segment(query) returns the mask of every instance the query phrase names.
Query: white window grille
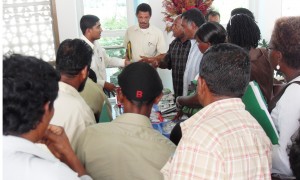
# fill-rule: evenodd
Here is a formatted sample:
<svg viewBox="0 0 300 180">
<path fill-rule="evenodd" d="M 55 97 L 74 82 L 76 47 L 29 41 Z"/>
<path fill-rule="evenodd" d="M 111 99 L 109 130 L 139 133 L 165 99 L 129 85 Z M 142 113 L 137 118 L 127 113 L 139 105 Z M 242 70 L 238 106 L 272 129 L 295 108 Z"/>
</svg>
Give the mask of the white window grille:
<svg viewBox="0 0 300 180">
<path fill-rule="evenodd" d="M 34 56 L 41 58 L 46 61 L 51 61 L 55 60 L 55 43 L 58 44 L 58 35 L 54 36 L 54 31 L 58 32 L 57 31 L 57 24 L 56 17 L 52 16 L 55 6 L 55 2 L 50 0 L 3 0 L 3 40 L 2 38 L 3 46 L 3 53 L 17 53 Z"/>
</svg>

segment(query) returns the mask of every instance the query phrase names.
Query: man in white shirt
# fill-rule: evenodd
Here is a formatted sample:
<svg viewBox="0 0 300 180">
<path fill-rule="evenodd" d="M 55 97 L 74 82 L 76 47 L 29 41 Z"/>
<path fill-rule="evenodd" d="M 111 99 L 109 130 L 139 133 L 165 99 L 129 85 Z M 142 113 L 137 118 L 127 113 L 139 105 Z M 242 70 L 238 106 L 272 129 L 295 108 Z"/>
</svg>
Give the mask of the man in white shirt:
<svg viewBox="0 0 300 180">
<path fill-rule="evenodd" d="M 92 125 L 96 123 L 95 117 L 92 110 L 86 103 L 79 93 L 83 90 L 87 79 L 88 75 L 89 68 L 92 60 L 92 56 L 93 52 L 89 45 L 80 39 L 76 39 L 72 40 L 68 39 L 61 43 L 58 49 L 56 59 L 56 68 L 61 75 L 61 79 L 59 83 L 59 88 L 58 97 L 54 104 L 55 112 L 50 124 L 52 124 L 64 127 L 64 128 L 72 146 L 75 143 L 80 134 L 87 126 Z"/>
<path fill-rule="evenodd" d="M 199 27 L 204 23 L 205 23 L 205 18 L 200 10 L 194 8 L 187 11 L 182 14 L 182 25 L 185 34 L 191 42 L 191 48 L 188 57 L 183 79 L 183 96 L 189 95 L 188 94 L 188 88 L 191 83 L 199 72 L 199 66 L 202 58 L 202 54 L 199 49 L 195 38 L 195 34 Z"/>
<path fill-rule="evenodd" d="M 162 59 L 167 51 L 167 47 L 162 31 L 149 23 L 152 13 L 151 7 L 145 3 L 141 3 L 136 10 L 136 14 L 138 21 L 138 25 L 134 25 L 128 28 L 125 34 L 124 41 L 124 47 L 126 48 L 127 58 L 135 62 L 142 59 L 147 62 L 155 60 L 152 58 Z M 129 41 L 132 48 L 128 49 L 128 45 Z M 128 55 L 132 53 L 132 57 L 128 57 L 128 56 Z"/>
<path fill-rule="evenodd" d="M 58 82 L 60 77 L 53 67 L 42 60 L 34 57 L 18 55 L 15 54 L 8 57 L 4 57 L 3 66 L 3 152 L 3 179 L 10 180 L 16 179 L 29 180 L 62 180 L 66 179 L 71 180 L 92 180 L 86 174 L 85 170 L 73 151 L 64 131 L 61 127 L 50 126 L 49 123 L 55 110 L 53 105 L 58 93 Z M 33 143 L 41 142 L 42 140 L 56 157 L 37 146 Z"/>
<path fill-rule="evenodd" d="M 92 58 L 91 69 L 96 73 L 97 79 L 97 84 L 98 84 L 105 89 L 109 91 L 114 91 L 116 87 L 113 83 L 106 82 L 106 67 L 123 67 L 129 64 L 130 62 L 123 59 L 118 58 L 114 57 L 114 58 L 108 56 L 106 53 L 105 49 L 101 47 L 97 40 L 100 39 L 102 31 L 103 31 L 101 27 L 100 20 L 97 16 L 91 15 L 83 15 L 80 21 L 80 27 L 83 34 L 83 35 L 82 39 L 93 49 L 94 53 Z"/>
</svg>

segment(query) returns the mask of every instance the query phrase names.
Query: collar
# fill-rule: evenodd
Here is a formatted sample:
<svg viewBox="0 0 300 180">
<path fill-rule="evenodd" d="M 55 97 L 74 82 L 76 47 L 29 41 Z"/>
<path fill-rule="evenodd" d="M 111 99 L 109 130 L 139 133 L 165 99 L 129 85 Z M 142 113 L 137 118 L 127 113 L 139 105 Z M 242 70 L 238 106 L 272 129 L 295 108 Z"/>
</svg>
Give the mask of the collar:
<svg viewBox="0 0 300 180">
<path fill-rule="evenodd" d="M 19 137 L 10 135 L 5 136 L 4 134 L 3 139 L 3 147 L 4 151 L 5 149 L 11 153 L 11 152 L 18 153 L 22 153 L 31 154 L 35 156 L 39 157 L 43 159 L 55 162 L 56 162 L 60 161 L 56 158 L 50 153 L 37 146 L 37 145 L 30 141 L 24 138 Z"/>
<path fill-rule="evenodd" d="M 95 44 L 91 42 L 84 36 L 82 36 L 81 39 L 85 41 L 92 49 L 94 48 Z"/>
<path fill-rule="evenodd" d="M 76 89 L 72 86 L 68 84 L 61 81 L 59 81 L 59 92 L 63 92 L 71 95 L 75 97 L 81 97 L 77 89 Z"/>
<path fill-rule="evenodd" d="M 152 125 L 149 118 L 146 116 L 140 114 L 130 113 L 125 113 L 120 116 L 118 116 L 114 121 L 113 119 L 112 123 L 121 123 L 133 125 L 140 126 L 149 127 L 147 128 L 152 128 Z"/>
<path fill-rule="evenodd" d="M 213 116 L 223 115 L 224 111 L 241 109 L 245 110 L 245 106 L 242 101 L 241 98 L 229 98 L 227 99 L 219 100 L 212 103 L 206 106 L 190 118 L 180 124 L 182 130 L 182 134 L 187 133 L 189 130 L 189 128 L 193 128 L 195 125 L 200 123 L 203 121 L 205 121 Z"/>
<path fill-rule="evenodd" d="M 182 44 L 186 44 L 191 42 L 188 38 L 187 40 L 183 42 L 179 39 L 181 38 L 175 38 L 175 41 L 177 41 L 181 43 Z"/>
<path fill-rule="evenodd" d="M 153 27 L 152 29 L 151 23 L 148 28 L 147 28 L 145 32 L 148 33 L 154 32 L 153 31 Z M 139 25 L 135 25 L 134 28 L 135 31 L 141 31 L 142 33 L 141 27 L 140 29 Z"/>
</svg>

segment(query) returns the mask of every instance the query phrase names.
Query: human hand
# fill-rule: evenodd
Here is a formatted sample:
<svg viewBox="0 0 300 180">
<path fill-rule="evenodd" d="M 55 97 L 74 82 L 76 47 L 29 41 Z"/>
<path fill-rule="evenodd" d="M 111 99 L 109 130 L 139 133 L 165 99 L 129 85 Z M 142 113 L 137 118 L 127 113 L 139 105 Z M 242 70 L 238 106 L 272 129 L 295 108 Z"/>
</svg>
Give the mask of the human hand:
<svg viewBox="0 0 300 180">
<path fill-rule="evenodd" d="M 130 60 L 126 60 L 125 58 L 124 65 L 125 66 L 126 66 L 132 63 L 131 62 Z"/>
<path fill-rule="evenodd" d="M 148 63 L 155 68 L 157 68 L 159 65 L 159 61 L 160 63 L 159 59 L 155 58 L 157 57 L 153 57 L 139 56 L 143 59 L 139 60 L 140 62 L 144 62 Z"/>
<path fill-rule="evenodd" d="M 41 142 L 45 144 L 52 153 L 53 155 L 59 159 L 64 162 L 67 162 L 68 157 L 67 156 L 73 151 L 68 138 L 63 128 L 63 127 L 58 126 L 49 124 L 49 125 Z"/>
<path fill-rule="evenodd" d="M 183 113 L 180 109 L 172 120 L 180 120 L 183 115 Z"/>
<path fill-rule="evenodd" d="M 113 83 L 105 82 L 104 87 L 106 89 L 109 91 L 113 91 L 114 92 L 116 88 L 116 87 Z"/>
</svg>

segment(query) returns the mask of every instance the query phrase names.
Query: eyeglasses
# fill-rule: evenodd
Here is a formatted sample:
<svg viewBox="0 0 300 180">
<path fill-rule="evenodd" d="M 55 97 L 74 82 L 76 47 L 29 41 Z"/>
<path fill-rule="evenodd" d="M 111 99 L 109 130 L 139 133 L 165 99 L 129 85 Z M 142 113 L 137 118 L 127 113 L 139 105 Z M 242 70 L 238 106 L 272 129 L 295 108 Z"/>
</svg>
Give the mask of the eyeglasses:
<svg viewBox="0 0 300 180">
<path fill-rule="evenodd" d="M 266 48 L 267 51 L 270 51 L 274 49 L 275 48 L 269 47 L 269 44 Z"/>
</svg>

